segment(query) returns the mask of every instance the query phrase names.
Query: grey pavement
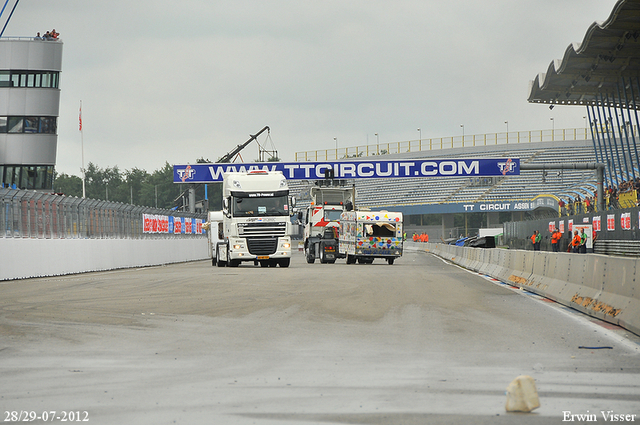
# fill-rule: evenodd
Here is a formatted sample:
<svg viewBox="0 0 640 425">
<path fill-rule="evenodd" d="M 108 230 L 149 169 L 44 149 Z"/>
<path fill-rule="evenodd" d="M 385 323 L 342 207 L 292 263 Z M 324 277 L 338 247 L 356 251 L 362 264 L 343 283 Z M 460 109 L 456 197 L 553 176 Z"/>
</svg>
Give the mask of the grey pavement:
<svg viewBox="0 0 640 425">
<path fill-rule="evenodd" d="M 632 415 L 640 422 L 640 338 L 614 326 L 604 324 L 556 304 L 494 282 L 422 252 L 409 251 L 391 267 L 379 259 L 371 265 L 307 264 L 297 251 L 289 268 L 261 268 L 244 264 L 237 268 L 214 268 L 209 261 L 164 266 L 0 283 L 0 413 L 24 411 L 78 412 L 95 424 L 561 424 L 569 413 L 576 424 L 578 415 L 604 422 L 601 411 Z M 535 378 L 542 407 L 529 414 L 505 412 L 505 389 L 515 377 L 525 374 Z"/>
</svg>

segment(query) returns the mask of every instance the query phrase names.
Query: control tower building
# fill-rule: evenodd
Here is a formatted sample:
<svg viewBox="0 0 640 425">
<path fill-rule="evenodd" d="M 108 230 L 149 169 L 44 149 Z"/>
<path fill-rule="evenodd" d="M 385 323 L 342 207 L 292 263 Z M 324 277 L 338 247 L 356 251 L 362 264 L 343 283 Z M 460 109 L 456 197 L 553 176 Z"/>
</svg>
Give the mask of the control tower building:
<svg viewBox="0 0 640 425">
<path fill-rule="evenodd" d="M 63 43 L 59 40 L 50 40 L 27 38 L 4 38 L 0 38 L 0 185 L 22 189 L 39 190 L 52 190 L 57 148 L 57 123 L 59 114 L 60 92 L 59 85 L 61 68 Z"/>
</svg>

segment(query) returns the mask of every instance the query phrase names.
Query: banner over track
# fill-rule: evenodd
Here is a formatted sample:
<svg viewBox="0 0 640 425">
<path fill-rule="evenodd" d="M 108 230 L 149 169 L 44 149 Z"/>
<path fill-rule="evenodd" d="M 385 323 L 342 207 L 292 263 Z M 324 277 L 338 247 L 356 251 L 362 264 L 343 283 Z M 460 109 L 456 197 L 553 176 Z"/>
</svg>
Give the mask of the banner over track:
<svg viewBox="0 0 640 425">
<path fill-rule="evenodd" d="M 475 158 L 473 159 L 442 159 L 408 160 L 404 159 L 384 161 L 336 161 L 332 162 L 254 163 L 223 163 L 180 165 L 173 165 L 174 178 L 173 183 L 204 183 L 219 182 L 223 180 L 223 174 L 229 172 L 248 172 L 261 170 L 270 171 L 281 171 L 288 180 L 306 180 L 325 179 L 325 170 L 333 170 L 333 177 L 337 179 L 433 177 L 468 177 L 520 175 L 520 160 L 516 158 Z"/>
</svg>

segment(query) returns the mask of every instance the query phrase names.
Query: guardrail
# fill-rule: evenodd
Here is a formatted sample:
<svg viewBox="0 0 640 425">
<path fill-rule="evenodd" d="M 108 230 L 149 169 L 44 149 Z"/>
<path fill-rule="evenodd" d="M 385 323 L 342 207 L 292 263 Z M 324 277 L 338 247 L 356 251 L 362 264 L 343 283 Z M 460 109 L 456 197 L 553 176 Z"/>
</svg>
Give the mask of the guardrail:
<svg viewBox="0 0 640 425">
<path fill-rule="evenodd" d="M 474 271 L 496 278 L 503 282 L 535 293 L 605 321 L 616 324 L 640 336 L 640 283 L 636 276 L 640 269 L 640 260 L 633 258 L 612 257 L 596 254 L 576 254 L 515 250 L 471 248 L 432 243 L 421 244 L 427 251 Z"/>
<path fill-rule="evenodd" d="M 575 128 L 573 129 L 541 130 L 481 134 L 477 135 L 466 135 L 437 138 L 420 139 L 407 141 L 382 143 L 377 142 L 373 144 L 331 149 L 297 152 L 295 154 L 295 161 L 318 161 L 342 159 L 411 152 L 426 151 L 469 147 L 528 143 L 573 140 L 589 140 L 591 136 L 586 128 Z"/>
<path fill-rule="evenodd" d="M 195 214 L 114 202 L 49 194 L 41 192 L 0 188 L 0 238 L 74 239 L 79 238 L 113 239 L 126 238 L 191 237 L 201 235 L 196 224 L 206 221 L 206 214 Z M 163 224 L 161 231 L 149 227 L 155 217 L 161 217 L 165 220 L 156 220 Z"/>
</svg>

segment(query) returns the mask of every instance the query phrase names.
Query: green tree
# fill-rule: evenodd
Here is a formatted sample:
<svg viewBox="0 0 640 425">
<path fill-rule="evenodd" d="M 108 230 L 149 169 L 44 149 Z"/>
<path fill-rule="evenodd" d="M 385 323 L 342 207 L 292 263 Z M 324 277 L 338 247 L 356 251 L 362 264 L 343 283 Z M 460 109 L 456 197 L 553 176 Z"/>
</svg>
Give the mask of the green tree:
<svg viewBox="0 0 640 425">
<path fill-rule="evenodd" d="M 82 180 L 80 177 L 72 175 L 68 175 L 65 173 L 59 174 L 55 173 L 54 180 L 53 188 L 54 192 L 63 194 L 67 196 L 73 196 L 82 197 Z"/>
</svg>

